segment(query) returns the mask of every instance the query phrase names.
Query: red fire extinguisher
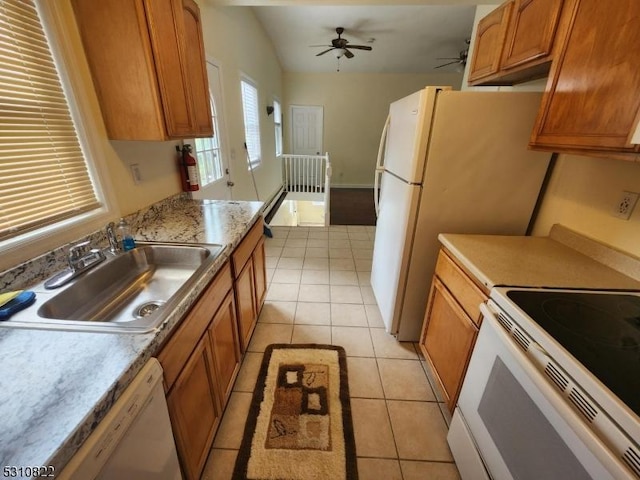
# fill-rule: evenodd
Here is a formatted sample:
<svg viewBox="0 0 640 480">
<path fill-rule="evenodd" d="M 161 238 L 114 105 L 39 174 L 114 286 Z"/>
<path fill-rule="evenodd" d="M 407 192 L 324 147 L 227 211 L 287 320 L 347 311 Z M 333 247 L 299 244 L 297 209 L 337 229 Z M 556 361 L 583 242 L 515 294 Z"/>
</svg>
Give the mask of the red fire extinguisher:
<svg viewBox="0 0 640 480">
<path fill-rule="evenodd" d="M 182 148 L 176 145 L 176 149 L 179 154 L 179 162 L 182 186 L 183 190 L 187 192 L 199 190 L 199 183 L 197 169 L 197 164 L 195 159 L 191 153 L 192 149 L 190 144 L 184 144 Z"/>
</svg>

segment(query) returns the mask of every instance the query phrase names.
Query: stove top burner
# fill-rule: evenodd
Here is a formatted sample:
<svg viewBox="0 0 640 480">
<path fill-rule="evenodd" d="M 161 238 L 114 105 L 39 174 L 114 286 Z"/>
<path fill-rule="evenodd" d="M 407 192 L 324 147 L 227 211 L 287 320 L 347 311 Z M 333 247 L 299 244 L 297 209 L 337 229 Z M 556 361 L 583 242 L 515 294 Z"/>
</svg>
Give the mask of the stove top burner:
<svg viewBox="0 0 640 480">
<path fill-rule="evenodd" d="M 554 298 L 543 301 L 542 306 L 545 313 L 553 320 L 571 332 L 595 343 L 599 343 L 606 346 L 621 348 L 638 348 L 640 344 L 640 316 L 640 311 L 634 313 L 637 315 L 627 318 L 620 312 L 620 308 L 612 313 L 585 302 L 572 300 L 564 298 Z"/>
<path fill-rule="evenodd" d="M 636 414 L 640 415 L 640 296 L 621 293 L 549 291 L 539 290 L 510 290 L 506 294 L 512 301 L 633 410 Z"/>
</svg>

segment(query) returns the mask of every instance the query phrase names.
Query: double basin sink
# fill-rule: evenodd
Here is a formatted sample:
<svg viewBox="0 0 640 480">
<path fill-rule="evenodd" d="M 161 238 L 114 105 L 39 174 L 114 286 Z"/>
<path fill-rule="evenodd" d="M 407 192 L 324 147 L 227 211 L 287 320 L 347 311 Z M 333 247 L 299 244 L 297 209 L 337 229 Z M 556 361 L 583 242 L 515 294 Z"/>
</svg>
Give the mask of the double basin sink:
<svg viewBox="0 0 640 480">
<path fill-rule="evenodd" d="M 201 245 L 168 243 L 142 242 L 134 249 L 114 256 L 109 255 L 107 260 L 88 271 L 57 292 L 36 288 L 36 304 L 13 316 L 10 320 L 3 322 L 3 326 L 11 327 L 131 333 L 144 333 L 152 331 L 164 322 L 190 290 L 201 280 L 203 275 L 224 250 L 224 246 L 212 244 Z"/>
</svg>

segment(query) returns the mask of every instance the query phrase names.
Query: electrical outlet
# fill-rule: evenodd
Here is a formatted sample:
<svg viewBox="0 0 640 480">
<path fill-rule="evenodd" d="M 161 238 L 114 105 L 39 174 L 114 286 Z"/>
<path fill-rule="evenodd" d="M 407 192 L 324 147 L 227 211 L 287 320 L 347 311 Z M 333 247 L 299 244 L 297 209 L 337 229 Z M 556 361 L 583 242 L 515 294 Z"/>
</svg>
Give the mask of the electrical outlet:
<svg viewBox="0 0 640 480">
<path fill-rule="evenodd" d="M 613 215 L 616 217 L 627 220 L 629 219 L 638 200 L 639 194 L 635 192 L 623 191 L 618 201 L 615 205 Z"/>
</svg>

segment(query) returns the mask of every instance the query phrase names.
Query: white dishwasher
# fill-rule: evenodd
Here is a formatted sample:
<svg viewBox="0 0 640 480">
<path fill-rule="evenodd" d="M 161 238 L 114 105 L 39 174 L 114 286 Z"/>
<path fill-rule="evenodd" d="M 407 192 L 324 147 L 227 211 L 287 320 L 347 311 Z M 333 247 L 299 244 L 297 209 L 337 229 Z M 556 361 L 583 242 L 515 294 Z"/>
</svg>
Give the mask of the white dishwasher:
<svg viewBox="0 0 640 480">
<path fill-rule="evenodd" d="M 128 478 L 139 480 L 178 480 L 182 479 L 164 393 L 162 386 L 162 367 L 155 358 L 151 358 L 113 406 L 58 477 L 59 480 L 67 479 L 74 480 L 119 480 Z"/>
</svg>

